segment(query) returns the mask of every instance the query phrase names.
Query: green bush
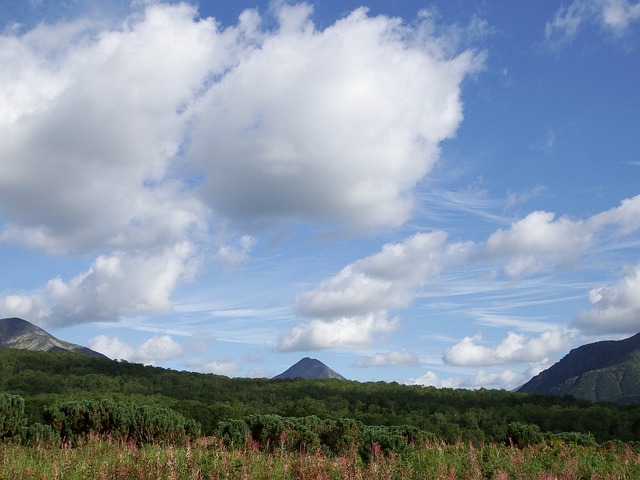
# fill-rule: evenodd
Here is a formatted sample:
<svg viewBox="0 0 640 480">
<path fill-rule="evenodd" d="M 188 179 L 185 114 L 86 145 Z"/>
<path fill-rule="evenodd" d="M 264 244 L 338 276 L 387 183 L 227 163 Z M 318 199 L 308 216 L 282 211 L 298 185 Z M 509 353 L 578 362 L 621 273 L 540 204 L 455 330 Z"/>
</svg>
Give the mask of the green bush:
<svg viewBox="0 0 640 480">
<path fill-rule="evenodd" d="M 230 420 L 219 422 L 216 433 L 226 446 L 238 448 L 245 445 L 247 437 L 263 451 L 272 452 L 276 450 L 310 453 L 322 452 L 328 455 L 348 455 L 355 452 L 365 461 L 371 459 L 373 450 L 380 454 L 401 453 L 410 445 L 422 445 L 428 440 L 435 440 L 434 435 L 412 426 L 366 426 L 354 419 L 343 418 L 335 420 L 321 419 L 317 416 L 295 417 L 283 417 L 272 414 L 254 414 L 246 417 L 242 420 Z"/>
<path fill-rule="evenodd" d="M 49 425 L 38 423 L 32 423 L 25 430 L 23 441 L 27 445 L 60 445 L 60 435 Z"/>
<path fill-rule="evenodd" d="M 365 462 L 369 461 L 374 454 L 402 453 L 407 448 L 408 444 L 407 437 L 403 436 L 401 428 L 378 426 L 365 426 L 360 444 L 359 455 Z"/>
<path fill-rule="evenodd" d="M 216 431 L 216 435 L 223 440 L 225 446 L 233 448 L 238 448 L 244 446 L 247 438 L 250 434 L 249 428 L 247 424 L 244 420 L 230 419 L 218 423 Z"/>
<path fill-rule="evenodd" d="M 325 429 L 320 435 L 322 444 L 332 453 L 339 455 L 348 453 L 352 450 L 359 451 L 362 440 L 362 434 L 364 427 L 362 422 L 349 418 L 340 418 L 336 420 L 329 420 L 325 422 Z"/>
<path fill-rule="evenodd" d="M 526 424 L 518 422 L 512 422 L 508 424 L 507 429 L 508 438 L 509 442 L 518 447 L 522 447 L 539 443 L 544 439 L 540 429 L 537 425 Z"/>
<path fill-rule="evenodd" d="M 20 439 L 25 428 L 27 419 L 24 413 L 24 399 L 20 396 L 3 393 L 0 393 L 0 439 Z"/>
<path fill-rule="evenodd" d="M 80 400 L 70 402 L 60 403 L 46 409 L 45 414 L 45 420 L 61 438 L 74 441 L 91 433 L 102 435 L 109 435 L 119 438 L 134 441 L 139 444 L 155 442 L 177 443 L 200 434 L 200 427 L 198 423 L 170 409 L 154 406 L 103 400 Z"/>
<path fill-rule="evenodd" d="M 597 443 L 593 435 L 588 433 L 587 434 L 580 432 L 563 432 L 559 433 L 549 433 L 545 434 L 545 438 L 553 440 L 558 440 L 566 443 L 570 443 L 578 445 L 589 446 L 597 446 Z"/>
</svg>

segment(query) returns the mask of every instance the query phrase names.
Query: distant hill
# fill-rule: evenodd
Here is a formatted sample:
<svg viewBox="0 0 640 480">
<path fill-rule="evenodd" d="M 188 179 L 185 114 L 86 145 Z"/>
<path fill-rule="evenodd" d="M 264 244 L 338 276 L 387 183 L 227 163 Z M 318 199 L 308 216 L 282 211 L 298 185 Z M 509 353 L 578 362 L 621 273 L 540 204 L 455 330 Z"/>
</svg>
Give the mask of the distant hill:
<svg viewBox="0 0 640 480">
<path fill-rule="evenodd" d="M 640 333 L 629 338 L 618 341 L 603 341 L 584 345 L 574 349 L 557 363 L 534 377 L 517 390 L 523 392 L 573 396 L 580 399 L 611 402 L 623 404 L 640 403 Z"/>
<path fill-rule="evenodd" d="M 0 319 L 0 347 L 42 351 L 67 351 L 91 356 L 106 357 L 100 353 L 83 346 L 60 340 L 50 334 L 41 328 L 25 320 L 14 317 Z"/>
<path fill-rule="evenodd" d="M 335 378 L 335 379 L 346 380 L 345 378 L 318 360 L 305 357 L 285 371 L 272 378 L 276 379 L 293 378 L 312 379 Z"/>
</svg>

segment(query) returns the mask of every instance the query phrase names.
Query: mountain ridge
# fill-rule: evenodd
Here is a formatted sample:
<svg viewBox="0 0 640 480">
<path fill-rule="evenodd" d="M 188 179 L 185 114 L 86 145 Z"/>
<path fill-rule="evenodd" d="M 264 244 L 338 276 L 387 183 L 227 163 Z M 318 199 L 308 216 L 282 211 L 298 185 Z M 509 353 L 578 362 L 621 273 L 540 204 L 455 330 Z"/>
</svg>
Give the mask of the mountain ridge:
<svg viewBox="0 0 640 480">
<path fill-rule="evenodd" d="M 519 392 L 561 395 L 570 395 L 580 399 L 628 404 L 640 402 L 640 333 L 622 340 L 610 340 L 591 343 L 572 349 L 567 355 L 550 367 L 537 375 L 516 390 Z"/>
<path fill-rule="evenodd" d="M 107 357 L 102 354 L 84 346 L 61 340 L 50 334 L 43 329 L 26 320 L 16 317 L 0 318 L 0 347 L 39 351 L 67 351 L 92 356 Z"/>
</svg>

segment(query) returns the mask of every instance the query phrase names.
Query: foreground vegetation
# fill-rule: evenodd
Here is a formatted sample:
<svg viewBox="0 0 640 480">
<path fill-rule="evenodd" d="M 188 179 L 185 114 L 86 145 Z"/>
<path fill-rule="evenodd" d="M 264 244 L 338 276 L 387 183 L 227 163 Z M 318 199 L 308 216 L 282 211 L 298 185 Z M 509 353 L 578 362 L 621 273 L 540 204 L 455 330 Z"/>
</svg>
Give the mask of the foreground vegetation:
<svg viewBox="0 0 640 480">
<path fill-rule="evenodd" d="M 114 479 L 158 480 L 163 479 L 341 479 L 488 479 L 503 480 L 514 479 L 563 480 L 640 479 L 640 454 L 629 445 L 614 443 L 604 446 L 584 446 L 553 440 L 521 448 L 493 443 L 476 445 L 460 442 L 451 444 L 432 440 L 410 447 L 401 454 L 384 454 L 373 443 L 371 457 L 366 462 L 354 451 L 335 456 L 317 452 L 294 452 L 284 449 L 265 451 L 249 440 L 240 448 L 228 448 L 220 438 L 205 437 L 179 445 L 148 444 L 144 445 L 103 437 L 89 436 L 72 448 L 68 443 L 61 446 L 37 444 L 27 446 L 9 442 L 0 443 L 0 478 L 61 480 Z"/>
<path fill-rule="evenodd" d="M 333 380 L 295 380 L 237 379 L 161 369 L 65 353 L 9 351 L 0 348 L 0 479 L 274 479 L 493 479 L 584 480 L 640 478 L 640 407 L 586 402 L 570 398 L 520 394 L 505 391 L 440 389 L 382 383 L 363 383 Z"/>
<path fill-rule="evenodd" d="M 0 478 L 23 479 L 246 479 L 424 479 L 561 479 L 640 479 L 640 445 L 636 442 L 608 442 L 598 445 L 592 435 L 575 432 L 541 432 L 538 426 L 513 421 L 507 428 L 508 435 L 504 442 L 468 441 L 445 442 L 431 433 L 412 426 L 372 426 L 353 419 L 321 419 L 316 416 L 299 417 L 253 414 L 241 420 L 231 419 L 219 422 L 214 436 L 202 436 L 199 424 L 170 409 L 108 400 L 80 400 L 58 403 L 47 408 L 44 415 L 46 423 L 29 423 L 24 413 L 24 398 L 15 395 L 0 394 Z"/>
<path fill-rule="evenodd" d="M 314 415 L 323 420 L 353 419 L 365 425 L 395 427 L 408 425 L 430 433 L 447 442 L 504 442 L 509 435 L 509 425 L 515 422 L 536 426 L 540 431 L 553 433 L 576 432 L 592 436 L 599 444 L 611 440 L 640 441 L 640 405 L 618 405 L 577 400 L 573 398 L 516 393 L 497 390 L 438 389 L 433 387 L 412 386 L 381 382 L 356 382 L 336 380 L 280 380 L 237 378 L 177 371 L 62 352 L 37 352 L 0 347 L 0 391 L 23 397 L 27 423 L 46 423 L 45 414 L 51 406 L 80 399 L 124 402 L 170 409 L 199 424 L 204 435 L 214 435 L 222 421 L 241 420 L 252 414 L 300 418 Z"/>
</svg>

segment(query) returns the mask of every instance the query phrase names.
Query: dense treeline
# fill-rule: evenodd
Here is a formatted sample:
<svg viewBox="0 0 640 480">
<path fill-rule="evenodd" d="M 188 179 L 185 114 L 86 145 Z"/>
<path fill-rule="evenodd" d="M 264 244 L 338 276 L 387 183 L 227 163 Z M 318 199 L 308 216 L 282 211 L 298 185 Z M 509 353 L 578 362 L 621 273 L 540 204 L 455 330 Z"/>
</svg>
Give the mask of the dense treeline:
<svg viewBox="0 0 640 480">
<path fill-rule="evenodd" d="M 592 435 L 598 442 L 613 440 L 631 441 L 640 440 L 640 405 L 624 406 L 582 401 L 571 398 L 516 393 L 498 390 L 441 389 L 381 382 L 364 383 L 336 380 L 305 380 L 231 379 L 223 376 L 176 371 L 61 352 L 37 352 L 0 348 L 0 391 L 23 397 L 25 415 L 29 423 L 45 423 L 45 413 L 51 405 L 82 399 L 105 400 L 169 408 L 200 424 L 204 434 L 216 433 L 221 422 L 234 420 L 243 421 L 251 415 L 273 415 L 298 418 L 315 417 L 323 421 L 349 419 L 365 425 L 394 427 L 411 426 L 447 441 L 464 440 L 487 440 L 504 441 L 514 424 L 534 426 L 540 432 L 575 432 Z"/>
</svg>

